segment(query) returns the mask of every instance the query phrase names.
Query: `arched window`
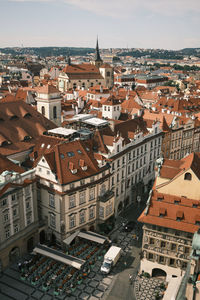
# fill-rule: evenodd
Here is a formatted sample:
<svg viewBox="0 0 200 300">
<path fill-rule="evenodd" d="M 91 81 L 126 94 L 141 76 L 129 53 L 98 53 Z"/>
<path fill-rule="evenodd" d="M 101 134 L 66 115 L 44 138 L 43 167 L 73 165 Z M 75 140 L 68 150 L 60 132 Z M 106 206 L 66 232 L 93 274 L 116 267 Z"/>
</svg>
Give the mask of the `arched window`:
<svg viewBox="0 0 200 300">
<path fill-rule="evenodd" d="M 53 108 L 53 118 L 56 119 L 57 117 L 57 107 L 55 105 Z"/>
<path fill-rule="evenodd" d="M 186 174 L 185 172 L 184 180 L 191 180 L 192 178 L 192 177 L 191 173 L 187 172 Z"/>
<path fill-rule="evenodd" d="M 45 107 L 43 106 L 42 105 L 41 110 L 42 114 L 45 115 Z"/>
</svg>

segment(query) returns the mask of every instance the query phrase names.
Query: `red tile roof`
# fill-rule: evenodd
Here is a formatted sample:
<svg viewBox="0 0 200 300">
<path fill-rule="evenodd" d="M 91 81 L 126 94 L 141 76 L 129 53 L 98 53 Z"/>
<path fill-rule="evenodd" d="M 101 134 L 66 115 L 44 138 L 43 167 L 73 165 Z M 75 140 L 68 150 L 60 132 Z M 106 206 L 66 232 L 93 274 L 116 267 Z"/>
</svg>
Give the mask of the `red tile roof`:
<svg viewBox="0 0 200 300">
<path fill-rule="evenodd" d="M 177 230 L 193 233 L 198 230 L 199 226 L 195 223 L 200 219 L 200 208 L 199 201 L 182 197 L 178 197 L 173 195 L 163 194 L 159 193 L 154 189 L 150 202 L 150 206 L 146 215 L 145 209 L 138 219 L 139 222 L 151 224 L 174 229 Z M 160 212 L 164 212 L 161 217 Z M 174 201 L 175 201 L 180 204 L 175 204 Z M 195 205 L 195 207 L 192 206 Z"/>
</svg>

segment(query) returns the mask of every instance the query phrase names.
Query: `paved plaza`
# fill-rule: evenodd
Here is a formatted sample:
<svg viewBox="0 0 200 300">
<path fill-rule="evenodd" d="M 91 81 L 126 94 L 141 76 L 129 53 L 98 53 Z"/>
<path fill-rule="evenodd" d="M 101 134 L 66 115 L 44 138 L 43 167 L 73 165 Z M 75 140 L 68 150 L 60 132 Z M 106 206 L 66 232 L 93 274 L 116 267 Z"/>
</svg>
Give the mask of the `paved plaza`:
<svg viewBox="0 0 200 300">
<path fill-rule="evenodd" d="M 130 285 L 129 280 L 129 274 L 136 274 L 139 264 L 140 257 L 139 256 L 141 241 L 134 239 L 135 235 L 135 230 L 129 233 L 121 231 L 121 224 L 118 224 L 116 229 L 111 236 L 114 245 L 121 247 L 123 251 L 122 255 L 116 265 L 108 275 L 101 274 L 100 269 L 103 259 L 95 262 L 95 265 L 91 271 L 81 284 L 77 284 L 75 289 L 68 294 L 64 293 L 58 296 L 54 295 L 54 290 L 50 289 L 45 292 L 42 288 L 42 284 L 34 286 L 28 281 L 22 281 L 18 269 L 17 263 L 14 264 L 7 268 L 0 277 L 0 300 L 15 299 L 13 300 L 39 299 L 46 300 L 57 299 L 61 300 L 64 299 L 71 300 L 69 299 L 78 300 L 96 300 L 101 299 L 116 300 L 118 299 L 123 300 L 136 300 L 135 296 L 134 285 Z"/>
</svg>

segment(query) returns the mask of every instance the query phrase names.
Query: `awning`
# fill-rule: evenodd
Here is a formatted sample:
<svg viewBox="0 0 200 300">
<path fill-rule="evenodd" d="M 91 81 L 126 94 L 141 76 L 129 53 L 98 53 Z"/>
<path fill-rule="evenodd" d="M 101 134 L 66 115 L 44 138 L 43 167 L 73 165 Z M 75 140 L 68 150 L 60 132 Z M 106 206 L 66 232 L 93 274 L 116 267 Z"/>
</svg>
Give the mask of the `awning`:
<svg viewBox="0 0 200 300">
<path fill-rule="evenodd" d="M 107 240 L 108 240 L 108 238 L 99 234 L 89 231 L 85 232 L 79 232 L 78 237 L 79 237 L 89 240 L 102 244 Z"/>
<path fill-rule="evenodd" d="M 64 240 L 63 241 L 66 245 L 70 245 L 71 243 L 74 239 L 79 233 L 79 231 L 76 231 L 76 232 L 72 234 Z"/>
<path fill-rule="evenodd" d="M 71 266 L 77 268 L 75 269 L 80 269 L 81 267 L 85 262 L 85 260 L 79 259 L 73 256 L 69 255 L 67 255 L 59 251 L 53 249 L 43 245 L 38 244 L 34 249 L 33 252 L 49 257 L 53 259 Z"/>
</svg>

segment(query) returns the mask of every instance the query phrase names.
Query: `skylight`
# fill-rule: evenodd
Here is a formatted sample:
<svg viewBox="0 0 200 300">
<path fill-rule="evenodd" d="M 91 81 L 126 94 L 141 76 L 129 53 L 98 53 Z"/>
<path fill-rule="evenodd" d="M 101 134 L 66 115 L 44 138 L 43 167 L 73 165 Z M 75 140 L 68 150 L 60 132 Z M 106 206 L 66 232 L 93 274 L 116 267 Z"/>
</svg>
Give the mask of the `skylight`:
<svg viewBox="0 0 200 300">
<path fill-rule="evenodd" d="M 45 144 L 43 143 L 41 146 L 41 148 L 44 148 Z"/>
<path fill-rule="evenodd" d="M 74 152 L 67 152 L 68 157 L 73 157 L 75 155 Z"/>
<path fill-rule="evenodd" d="M 79 149 L 77 150 L 78 154 L 82 154 L 82 151 Z"/>
</svg>

